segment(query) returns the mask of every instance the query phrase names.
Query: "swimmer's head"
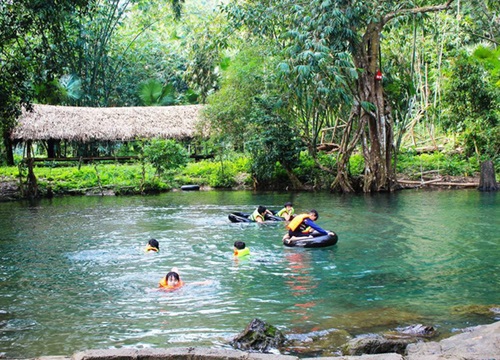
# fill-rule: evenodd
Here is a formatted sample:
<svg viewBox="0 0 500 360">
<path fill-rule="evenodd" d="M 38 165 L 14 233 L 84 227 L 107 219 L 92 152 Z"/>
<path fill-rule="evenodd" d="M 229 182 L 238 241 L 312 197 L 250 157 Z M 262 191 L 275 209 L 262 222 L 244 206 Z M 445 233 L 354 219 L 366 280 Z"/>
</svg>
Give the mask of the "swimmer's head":
<svg viewBox="0 0 500 360">
<path fill-rule="evenodd" d="M 239 250 L 241 250 L 245 248 L 246 244 L 243 242 L 241 241 L 237 241 L 234 243 L 234 247 Z"/>
<path fill-rule="evenodd" d="M 293 206 L 292 202 L 286 202 L 284 205 L 284 207 L 292 207 Z"/>
<path fill-rule="evenodd" d="M 170 271 L 166 276 L 165 278 L 168 285 L 173 286 L 180 282 L 180 277 L 177 271 Z M 171 269 L 174 270 L 178 270 L 175 268 Z"/>
<path fill-rule="evenodd" d="M 159 250 L 159 242 L 155 239 L 153 238 L 148 241 L 148 245 L 150 245 L 150 246 L 155 248 Z"/>
<path fill-rule="evenodd" d="M 260 205 L 258 208 L 258 213 L 260 214 L 264 214 L 266 212 L 267 208 L 264 206 Z"/>
</svg>

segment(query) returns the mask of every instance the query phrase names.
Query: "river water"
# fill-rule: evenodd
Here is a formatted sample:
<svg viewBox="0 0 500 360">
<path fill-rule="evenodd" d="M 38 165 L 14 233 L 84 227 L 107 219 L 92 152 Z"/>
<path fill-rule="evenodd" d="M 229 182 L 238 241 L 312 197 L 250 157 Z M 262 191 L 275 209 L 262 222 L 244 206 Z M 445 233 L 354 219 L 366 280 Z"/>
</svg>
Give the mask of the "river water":
<svg viewBox="0 0 500 360">
<path fill-rule="evenodd" d="M 483 311 L 485 307 L 500 305 L 500 217 L 499 194 L 471 190 L 449 191 L 405 191 L 393 194 L 361 195 L 335 195 L 327 193 L 255 193 L 247 191 L 218 191 L 176 192 L 144 197 L 63 197 L 30 204 L 23 202 L 0 203 L 0 353 L 7 357 L 32 357 L 46 355 L 70 355 L 77 351 L 95 348 L 208 346 L 223 347 L 255 317 L 277 326 L 287 335 L 313 334 L 344 328 L 354 335 L 420 323 L 433 326 L 444 334 L 460 328 L 499 320 L 497 315 Z M 316 208 L 320 215 L 317 223 L 324 228 L 337 232 L 340 240 L 336 246 L 318 249 L 285 248 L 281 242 L 285 224 L 232 224 L 226 216 L 233 211 L 251 212 L 259 203 L 278 211 L 286 201 L 293 201 L 297 213 Z M 177 292 L 157 291 L 158 282 L 175 265 L 187 285 Z M 235 240 L 245 241 L 252 253 L 247 259 L 235 260 L 232 253 Z M 143 249 L 149 238 L 159 239 L 160 253 L 146 254 Z"/>
</svg>

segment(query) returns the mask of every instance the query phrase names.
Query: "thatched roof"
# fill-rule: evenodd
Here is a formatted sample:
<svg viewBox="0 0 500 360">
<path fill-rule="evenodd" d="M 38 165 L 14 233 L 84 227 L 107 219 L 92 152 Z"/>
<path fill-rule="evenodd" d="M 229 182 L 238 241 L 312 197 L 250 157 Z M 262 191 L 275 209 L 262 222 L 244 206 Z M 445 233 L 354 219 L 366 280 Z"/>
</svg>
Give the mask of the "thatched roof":
<svg viewBox="0 0 500 360">
<path fill-rule="evenodd" d="M 126 107 L 104 108 L 76 107 L 43 105 L 35 104 L 32 112 L 24 111 L 10 138 L 14 140 L 43 140 L 54 139 L 84 142 L 99 140 L 122 141 L 147 138 L 174 138 L 179 139 L 192 137 L 197 133 L 201 118 L 200 113 L 202 105 L 155 107 Z"/>
</svg>

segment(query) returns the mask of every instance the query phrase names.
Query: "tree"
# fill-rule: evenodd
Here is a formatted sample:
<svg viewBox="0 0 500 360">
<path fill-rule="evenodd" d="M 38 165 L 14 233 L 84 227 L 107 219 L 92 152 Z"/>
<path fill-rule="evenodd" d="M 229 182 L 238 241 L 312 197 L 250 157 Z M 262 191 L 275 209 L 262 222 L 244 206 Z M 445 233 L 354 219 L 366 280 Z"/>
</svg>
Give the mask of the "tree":
<svg viewBox="0 0 500 360">
<path fill-rule="evenodd" d="M 56 70 L 61 64 L 60 59 L 57 54 L 59 48 L 52 45 L 63 42 L 68 19 L 74 12 L 85 11 L 88 0 L 47 2 L 20 0 L 18 1 L 4 1 L 0 3 L 0 117 L 3 141 L 7 163 L 13 165 L 12 148 L 10 142 L 9 135 L 23 107 L 29 110 L 34 96 L 33 85 L 43 83 L 47 84 L 45 92 L 48 97 L 49 89 L 49 84 L 53 84 L 57 74 Z"/>
<path fill-rule="evenodd" d="M 300 153 L 303 149 L 304 145 L 300 138 L 297 130 L 290 126 L 290 122 L 280 117 L 279 114 L 280 100 L 276 98 L 266 98 L 261 96 L 255 98 L 248 120 L 251 125 L 248 134 L 248 139 L 246 143 L 252 155 L 252 172 L 255 184 L 263 182 L 270 179 L 276 169 L 276 165 L 280 164 L 287 174 L 289 180 L 288 184 L 282 184 L 284 187 L 295 190 L 301 190 L 305 187 L 294 173 L 293 169 L 298 163 Z"/>
<path fill-rule="evenodd" d="M 154 139 L 144 145 L 144 158 L 154 166 L 158 175 L 162 174 L 165 171 L 172 170 L 186 165 L 189 158 L 187 151 L 183 147 L 173 140 Z"/>
<path fill-rule="evenodd" d="M 138 63 L 131 61 L 127 62 L 125 56 L 131 45 L 152 23 L 143 24 L 123 49 L 115 45 L 115 35 L 124 22 L 125 15 L 133 5 L 144 6 L 146 2 L 139 0 L 114 0 L 108 1 L 92 0 L 76 0 L 46 1 L 24 0 L 12 1 L 0 1 L 0 107 L 0 117 L 4 148 L 9 165 L 13 163 L 12 148 L 8 136 L 24 106 L 29 110 L 32 100 L 44 103 L 95 106 L 121 105 L 126 103 L 115 93 L 122 93 L 119 83 L 124 79 L 123 74 L 129 73 L 132 66 L 125 68 L 123 64 L 138 67 Z M 172 0 L 171 7 L 179 15 L 182 8 L 182 0 Z M 134 94 L 137 100 L 136 83 L 130 81 L 135 85 Z M 149 7 L 152 1 L 147 1 Z"/>
<path fill-rule="evenodd" d="M 398 17 L 449 9 L 453 1 L 423 1 L 407 4 L 394 1 L 328 1 L 316 0 L 299 4 L 292 0 L 262 1 L 249 1 L 239 4 L 233 1 L 227 11 L 235 26 L 245 25 L 253 36 L 265 37 L 269 41 L 274 41 L 282 47 L 281 55 L 287 65 L 281 68 L 287 76 L 283 77 L 287 95 L 300 89 L 305 90 L 294 97 L 303 99 L 302 104 L 295 102 L 291 105 L 305 114 L 299 120 L 303 129 L 312 129 L 312 139 L 309 135 L 309 143 L 314 145 L 315 126 L 329 121 L 321 120 L 338 112 L 341 103 L 352 104 L 349 117 L 345 126 L 337 163 L 337 175 L 332 187 L 345 192 L 354 191 L 348 171 L 349 158 L 358 145 L 362 148 L 365 161 L 363 188 L 364 192 L 391 190 L 394 180 L 392 165 L 393 126 L 391 110 L 386 104 L 382 84 L 376 77 L 379 69 L 381 34 L 386 24 Z M 348 65 L 351 60 L 355 71 Z"/>
<path fill-rule="evenodd" d="M 447 106 L 447 110 L 442 122 L 444 129 L 455 133 L 459 133 L 465 149 L 466 156 L 476 155 L 491 159 L 497 157 L 500 152 L 500 131 L 498 125 L 500 121 L 500 114 L 497 107 L 500 102 L 500 87 L 496 87 L 493 82 L 489 80 L 490 77 L 478 59 L 463 52 L 454 62 L 447 83 L 447 91 L 444 97 Z"/>
</svg>

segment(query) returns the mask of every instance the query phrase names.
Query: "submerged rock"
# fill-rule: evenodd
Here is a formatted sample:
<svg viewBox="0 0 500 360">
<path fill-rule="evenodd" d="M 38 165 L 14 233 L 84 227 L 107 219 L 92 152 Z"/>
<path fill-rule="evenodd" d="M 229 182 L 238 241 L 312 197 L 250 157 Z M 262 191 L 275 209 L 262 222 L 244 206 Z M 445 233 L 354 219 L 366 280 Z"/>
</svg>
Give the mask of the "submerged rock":
<svg viewBox="0 0 500 360">
<path fill-rule="evenodd" d="M 414 323 L 418 323 L 422 321 L 422 317 L 418 314 L 394 308 L 377 308 L 375 309 L 368 309 L 337 315 L 327 319 L 318 326 L 319 328 L 326 329 L 344 329 L 353 335 L 357 335 L 367 333 L 383 331 L 400 325 L 404 323 L 410 324 Z"/>
<path fill-rule="evenodd" d="M 384 333 L 384 337 L 391 339 L 419 338 L 432 338 L 437 334 L 436 330 L 433 326 L 418 324 L 412 325 L 402 328 L 398 328 L 394 331 Z"/>
<path fill-rule="evenodd" d="M 285 346 L 281 349 L 286 353 L 297 355 L 301 357 L 337 356 L 341 355 L 340 347 L 351 339 L 353 338 L 348 332 L 344 330 L 333 329 L 331 330 L 317 331 L 305 334 L 295 334 L 287 335 L 287 340 Z"/>
<path fill-rule="evenodd" d="M 345 355 L 380 354 L 391 353 L 404 354 L 408 345 L 413 341 L 417 341 L 410 339 L 388 339 L 380 335 L 372 334 L 360 336 L 351 340 L 342 347 L 342 354 Z"/>
<path fill-rule="evenodd" d="M 500 305 L 475 305 L 470 305 L 456 306 L 452 307 L 452 311 L 456 314 L 467 315 L 478 315 L 491 317 L 492 316 L 496 316 L 500 314 Z"/>
<path fill-rule="evenodd" d="M 279 329 L 259 319 L 255 318 L 247 326 L 244 331 L 239 334 L 231 341 L 231 345 L 236 349 L 248 351 L 262 352 L 264 353 L 273 351 L 282 347 L 285 341 L 285 337 Z"/>
</svg>

